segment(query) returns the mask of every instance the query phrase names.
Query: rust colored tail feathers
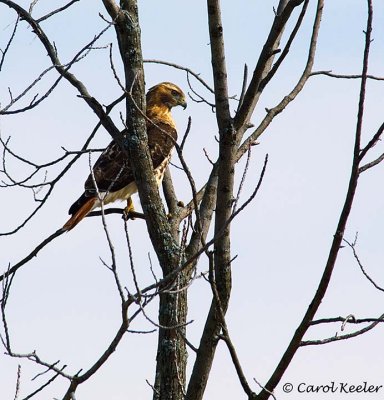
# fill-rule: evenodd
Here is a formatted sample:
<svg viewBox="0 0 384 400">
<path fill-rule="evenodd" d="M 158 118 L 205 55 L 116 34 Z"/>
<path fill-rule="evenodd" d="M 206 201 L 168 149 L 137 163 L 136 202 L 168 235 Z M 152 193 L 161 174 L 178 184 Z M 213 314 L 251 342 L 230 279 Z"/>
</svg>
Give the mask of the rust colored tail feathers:
<svg viewBox="0 0 384 400">
<path fill-rule="evenodd" d="M 72 229 L 85 217 L 91 212 L 94 207 L 98 197 L 91 197 L 85 198 L 84 194 L 70 207 L 69 213 L 72 214 L 71 218 L 64 224 L 63 228 L 67 231 Z"/>
</svg>

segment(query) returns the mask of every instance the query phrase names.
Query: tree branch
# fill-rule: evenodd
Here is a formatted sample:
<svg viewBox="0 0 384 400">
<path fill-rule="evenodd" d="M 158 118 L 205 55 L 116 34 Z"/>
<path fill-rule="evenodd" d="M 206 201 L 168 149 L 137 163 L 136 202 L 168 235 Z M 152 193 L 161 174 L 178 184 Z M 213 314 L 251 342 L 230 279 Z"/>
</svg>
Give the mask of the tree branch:
<svg viewBox="0 0 384 400">
<path fill-rule="evenodd" d="M 172 67 L 176 69 L 182 70 L 186 72 L 191 75 L 203 85 L 206 89 L 212 93 L 214 93 L 214 91 L 206 82 L 206 81 L 201 78 L 199 74 L 193 71 L 189 68 L 173 63 L 165 61 L 153 59 L 144 59 L 143 62 L 146 63 L 150 63 L 159 64 Z"/>
<path fill-rule="evenodd" d="M 234 119 L 234 125 L 237 130 L 244 129 L 248 124 L 251 116 L 255 108 L 260 93 L 260 89 L 259 87 L 262 80 L 271 67 L 273 58 L 279 44 L 281 36 L 288 21 L 294 9 L 304 2 L 304 0 L 291 0 L 285 5 L 281 5 L 279 12 L 276 15 L 268 37 L 264 45 L 256 66 L 254 70 L 252 78 L 244 97 L 244 100 Z"/>
<path fill-rule="evenodd" d="M 55 10 L 36 20 L 37 23 L 39 23 L 51 17 L 52 16 L 65 10 L 80 0 L 73 0 L 71 1 L 65 5 Z"/>
<path fill-rule="evenodd" d="M 342 340 L 344 340 L 356 337 L 361 335 L 371 330 L 375 327 L 381 322 L 384 322 L 384 314 L 383 314 L 371 324 L 366 327 L 352 333 L 339 336 L 336 336 L 325 339 L 317 340 L 311 340 L 301 341 L 299 346 L 318 345 L 326 344 Z"/>
<path fill-rule="evenodd" d="M 20 19 L 18 17 L 14 25 L 14 27 L 10 37 L 7 44 L 6 45 L 4 50 L 0 50 L 2 54 L 1 53 L 0 64 L 0 72 L 2 69 L 2 67 L 5 60 L 6 55 L 14 39 L 18 25 Z"/>
<path fill-rule="evenodd" d="M 219 149 L 218 179 L 216 205 L 215 230 L 215 236 L 220 232 L 224 232 L 215 242 L 214 258 L 215 278 L 222 308 L 224 315 L 227 309 L 231 288 L 231 269 L 230 265 L 231 257 L 230 232 L 230 224 L 227 224 L 231 216 L 233 195 L 235 154 L 236 148 L 236 132 L 234 128 L 229 106 L 227 78 L 223 32 L 220 4 L 219 0 L 207 0 L 208 20 L 210 37 L 211 57 L 215 94 L 216 115 L 220 138 Z M 186 394 L 185 400 L 198 400 L 203 397 L 218 341 L 217 337 L 221 328 L 221 319 L 217 307 L 217 301 L 213 299 L 201 339 L 199 348 Z"/>
<path fill-rule="evenodd" d="M 0 2 L 6 5 L 16 11 L 20 17 L 28 23 L 43 45 L 46 50 L 51 61 L 58 73 L 62 76 L 73 86 L 77 89 L 80 95 L 84 100 L 96 114 L 100 120 L 101 124 L 116 141 L 123 149 L 122 138 L 120 132 L 111 119 L 104 110 L 101 104 L 93 97 L 89 93 L 84 84 L 80 81 L 62 65 L 57 55 L 56 48 L 51 43 L 37 21 L 24 9 L 17 4 L 10 0 L 0 0 Z"/>
</svg>

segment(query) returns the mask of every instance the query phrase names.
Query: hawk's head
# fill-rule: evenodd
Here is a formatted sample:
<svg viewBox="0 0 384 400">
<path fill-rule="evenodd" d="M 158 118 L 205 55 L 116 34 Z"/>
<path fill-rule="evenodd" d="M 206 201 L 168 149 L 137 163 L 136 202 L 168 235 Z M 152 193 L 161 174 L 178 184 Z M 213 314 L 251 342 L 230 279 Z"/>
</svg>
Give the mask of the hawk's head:
<svg viewBox="0 0 384 400">
<path fill-rule="evenodd" d="M 165 105 L 170 109 L 173 107 L 180 105 L 185 109 L 187 105 L 183 91 L 176 85 L 172 83 L 168 82 L 163 82 L 153 87 L 148 90 L 146 99 L 147 105 L 155 105 L 160 106 Z"/>
</svg>

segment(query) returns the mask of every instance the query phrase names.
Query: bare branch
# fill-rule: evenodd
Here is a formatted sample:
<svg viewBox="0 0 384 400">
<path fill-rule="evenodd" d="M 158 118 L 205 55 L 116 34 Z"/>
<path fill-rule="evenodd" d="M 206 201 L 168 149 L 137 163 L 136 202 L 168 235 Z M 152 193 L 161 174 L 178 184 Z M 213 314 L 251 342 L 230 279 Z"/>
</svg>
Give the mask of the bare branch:
<svg viewBox="0 0 384 400">
<path fill-rule="evenodd" d="M 2 69 L 2 67 L 5 60 L 6 55 L 14 39 L 18 25 L 20 19 L 19 16 L 18 16 L 14 25 L 14 27 L 9 40 L 8 41 L 4 50 L 2 50 L 0 49 L 1 54 L 0 63 L 0 72 Z"/>
<path fill-rule="evenodd" d="M 366 327 L 352 333 L 339 336 L 336 336 L 325 339 L 317 340 L 311 340 L 301 341 L 300 346 L 317 345 L 327 344 L 330 343 L 342 340 L 345 340 L 359 336 L 371 330 L 376 327 L 379 323 L 384 321 L 384 314 L 382 314 L 376 321 Z"/>
<path fill-rule="evenodd" d="M 66 231 L 62 229 L 59 229 L 47 238 L 42 242 L 27 256 L 16 264 L 10 268 L 0 276 L 0 281 L 2 281 L 9 276 L 14 274 L 18 269 L 29 261 L 38 254 L 41 249 L 42 249 L 53 240 L 64 233 Z"/>
<path fill-rule="evenodd" d="M 16 97 L 11 96 L 11 100 L 9 104 L 1 109 L 0 110 L 0 114 L 7 115 L 21 113 L 32 109 L 36 107 L 51 94 L 65 75 L 61 74 L 56 80 L 51 87 L 47 90 L 45 94 L 38 99 L 37 98 L 38 95 L 35 95 L 29 105 L 16 110 L 12 110 L 8 111 L 12 106 L 26 95 L 45 75 L 53 69 L 58 69 L 58 65 L 54 64 L 46 69 L 25 89 Z M 92 49 L 94 49 L 93 44 L 112 26 L 109 24 L 76 54 L 70 62 L 66 64 L 60 66 L 62 69 L 62 71 L 68 72 L 71 67 L 75 64 L 80 61 L 87 56 Z M 56 57 L 56 50 L 55 55 Z"/>
<path fill-rule="evenodd" d="M 14 400 L 17 400 L 19 396 L 20 387 L 21 379 L 21 367 L 22 366 L 18 365 L 17 375 L 16 386 Z"/>
<path fill-rule="evenodd" d="M 236 211 L 236 209 L 238 202 L 240 198 L 241 192 L 242 191 L 246 176 L 248 171 L 250 159 L 251 157 L 251 145 L 248 150 L 248 152 L 246 162 L 242 176 L 239 186 L 238 191 L 233 204 L 233 211 Z"/>
<path fill-rule="evenodd" d="M 384 288 L 383 288 L 376 284 L 376 282 L 369 276 L 361 262 L 358 255 L 356 251 L 356 241 L 355 243 L 351 243 L 344 238 L 343 240 L 352 250 L 354 257 L 358 264 L 363 274 L 374 287 L 380 291 L 384 292 Z"/>
<path fill-rule="evenodd" d="M 259 91 L 262 91 L 269 82 L 273 77 L 284 60 L 288 54 L 291 46 L 302 24 L 304 17 L 306 13 L 309 2 L 309 0 L 304 0 L 304 3 L 300 13 L 298 19 L 284 48 L 276 62 L 262 81 L 260 82 Z"/>
<path fill-rule="evenodd" d="M 108 228 L 104 212 L 104 199 L 109 193 L 110 189 L 113 185 L 113 182 L 111 182 L 110 186 L 105 193 L 100 193 L 96 180 L 92 166 L 91 161 L 91 153 L 89 153 L 89 168 L 93 183 L 93 186 L 96 190 L 98 199 L 100 203 L 102 220 L 103 227 L 106 237 L 107 242 L 110 250 L 112 264 L 110 269 L 113 274 L 116 286 L 118 290 L 122 304 L 126 301 L 124 294 L 123 288 L 120 281 L 117 271 L 117 267 L 115 251 L 110 234 Z M 115 179 L 117 180 L 122 172 L 123 165 L 120 170 Z"/>
<path fill-rule="evenodd" d="M 253 379 L 258 386 L 262 389 L 264 390 L 271 395 L 274 400 L 277 400 L 276 397 L 272 391 L 270 391 L 267 389 L 261 384 L 260 384 L 256 378 L 253 378 Z"/>
<path fill-rule="evenodd" d="M 323 75 L 329 77 L 340 79 L 361 79 L 363 75 L 359 74 L 353 74 L 349 75 L 345 74 L 336 74 L 331 72 L 333 71 L 315 71 L 311 72 L 310 76 L 316 76 Z M 367 79 L 369 79 L 379 81 L 384 81 L 384 77 L 380 77 L 368 74 L 366 75 Z"/>
<path fill-rule="evenodd" d="M 359 157 L 359 159 L 360 163 L 362 159 L 363 159 L 370 149 L 372 149 L 380 139 L 381 135 L 383 134 L 384 128 L 384 124 L 383 122 L 374 135 L 373 135 L 371 139 L 363 149 L 361 149 Z M 364 109 L 364 100 L 363 103 L 359 106 Z M 375 165 L 379 163 L 379 161 L 377 162 L 373 161 Z M 363 113 L 363 110 L 361 110 L 361 113 Z M 376 161 L 380 159 L 380 158 L 376 160 Z"/>
<path fill-rule="evenodd" d="M 76 153 L 75 157 L 71 160 L 57 176 L 49 184 L 50 188 L 40 203 L 25 219 L 21 224 L 12 230 L 7 232 L 0 233 L 0 236 L 12 235 L 24 227 L 37 213 L 47 200 L 52 192 L 56 184 L 68 171 L 72 166 L 80 157 L 84 152 L 89 151 L 88 148 L 89 144 L 102 124 L 101 122 L 98 122 L 90 135 L 85 142 L 79 153 Z M 125 98 L 125 95 L 120 97 L 104 108 L 107 116 L 117 104 Z"/>
<path fill-rule="evenodd" d="M 188 92 L 189 97 L 195 102 L 198 103 L 204 103 L 210 106 L 212 110 L 213 113 L 216 107 L 214 103 L 212 103 L 207 100 L 202 96 L 195 91 L 190 81 L 188 71 L 187 73 L 187 79 L 188 85 L 194 96 L 193 96 Z M 197 98 L 197 99 L 193 97 L 196 96 Z"/>
<path fill-rule="evenodd" d="M 247 85 L 248 75 L 248 68 L 247 64 L 244 65 L 243 80 L 242 87 L 238 106 L 237 111 L 239 110 L 243 103 Z"/>
<path fill-rule="evenodd" d="M 60 375 L 61 374 L 57 373 L 54 375 L 46 382 L 34 391 L 22 399 L 23 400 L 29 400 L 48 386 L 60 376 Z M 63 369 L 67 366 L 63 366 L 63 368 L 61 369 Z"/>
<path fill-rule="evenodd" d="M 180 145 L 180 150 L 182 151 L 184 147 L 186 141 L 191 129 L 192 122 L 192 118 L 190 117 L 188 117 L 188 123 L 184 134 Z"/>
<path fill-rule="evenodd" d="M 325 318 L 311 321 L 311 326 L 316 325 L 328 323 L 333 323 L 340 322 L 344 324 L 345 322 L 349 324 L 358 324 L 370 322 L 384 322 L 384 318 L 362 318 L 358 319 L 354 318 L 349 318 L 343 317 L 339 316 L 341 317 Z"/>
<path fill-rule="evenodd" d="M 186 67 L 181 66 L 177 64 L 168 62 L 166 61 L 151 59 L 144 59 L 143 62 L 146 63 L 151 63 L 160 64 L 172 67 L 178 69 L 183 70 L 194 77 L 197 80 L 209 91 L 214 94 L 214 90 L 200 77 L 200 74 L 196 73 L 190 69 Z"/>
<path fill-rule="evenodd" d="M 67 4 L 55 10 L 36 20 L 37 23 L 39 23 L 51 17 L 52 16 L 65 10 L 80 0 L 72 0 Z"/>
<path fill-rule="evenodd" d="M 27 359 L 28 360 L 34 362 L 34 363 L 47 368 L 52 371 L 69 380 L 73 379 L 73 376 L 63 372 L 65 366 L 64 366 L 60 368 L 56 367 L 59 361 L 52 363 L 47 362 L 43 360 L 37 355 L 36 351 L 34 351 L 30 353 L 23 353 L 25 354 L 17 353 L 13 352 L 11 349 L 7 349 L 7 353 L 6 354 L 13 358 Z"/>
<path fill-rule="evenodd" d="M 381 163 L 384 159 L 384 153 L 379 156 L 379 157 L 372 161 L 360 167 L 359 168 L 359 174 L 360 174 L 371 168 L 372 168 L 377 165 Z"/>
<path fill-rule="evenodd" d="M 120 132 L 106 112 L 104 110 L 101 104 L 92 96 L 90 94 L 84 84 L 76 78 L 77 77 L 68 71 L 68 70 L 59 60 L 55 46 L 51 43 L 43 30 L 38 23 L 27 11 L 11 0 L 0 0 L 1 3 L 5 4 L 17 12 L 19 16 L 29 24 L 45 48 L 51 61 L 58 73 L 77 89 L 81 97 L 96 114 L 99 118 L 101 123 L 108 132 L 116 141 L 121 147 L 123 150 L 122 138 Z"/>
<path fill-rule="evenodd" d="M 317 44 L 317 40 L 319 32 L 322 12 L 322 7 L 324 6 L 318 4 L 318 10 L 316 15 L 312 33 L 306 65 L 303 72 L 296 85 L 288 95 L 284 97 L 282 101 L 278 105 L 271 109 L 267 110 L 267 115 L 262 121 L 256 129 L 239 147 L 237 155 L 237 160 L 239 160 L 244 153 L 248 150 L 248 146 L 254 144 L 259 137 L 266 129 L 276 116 L 282 112 L 286 108 L 288 104 L 294 100 L 304 87 L 305 84 L 310 76 L 314 62 Z"/>
<path fill-rule="evenodd" d="M 236 130 L 244 129 L 248 123 L 256 105 L 259 93 L 259 86 L 269 69 L 271 64 L 285 26 L 293 10 L 301 4 L 305 0 L 299 0 L 295 1 L 290 1 L 281 9 L 281 13 L 276 14 L 275 18 L 268 37 L 264 45 L 258 61 L 253 73 L 252 78 L 244 97 L 242 104 L 235 117 L 235 121 L 234 123 Z"/>
</svg>

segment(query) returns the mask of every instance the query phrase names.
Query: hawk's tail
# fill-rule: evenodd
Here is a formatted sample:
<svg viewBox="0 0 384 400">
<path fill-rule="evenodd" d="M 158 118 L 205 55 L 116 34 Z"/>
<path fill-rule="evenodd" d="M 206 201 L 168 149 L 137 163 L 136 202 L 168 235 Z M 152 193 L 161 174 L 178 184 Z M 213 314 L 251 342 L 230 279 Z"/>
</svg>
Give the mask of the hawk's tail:
<svg viewBox="0 0 384 400">
<path fill-rule="evenodd" d="M 72 229 L 90 212 L 91 212 L 94 207 L 97 197 L 91 197 L 78 209 L 64 225 L 63 228 L 64 230 L 68 231 Z"/>
</svg>

